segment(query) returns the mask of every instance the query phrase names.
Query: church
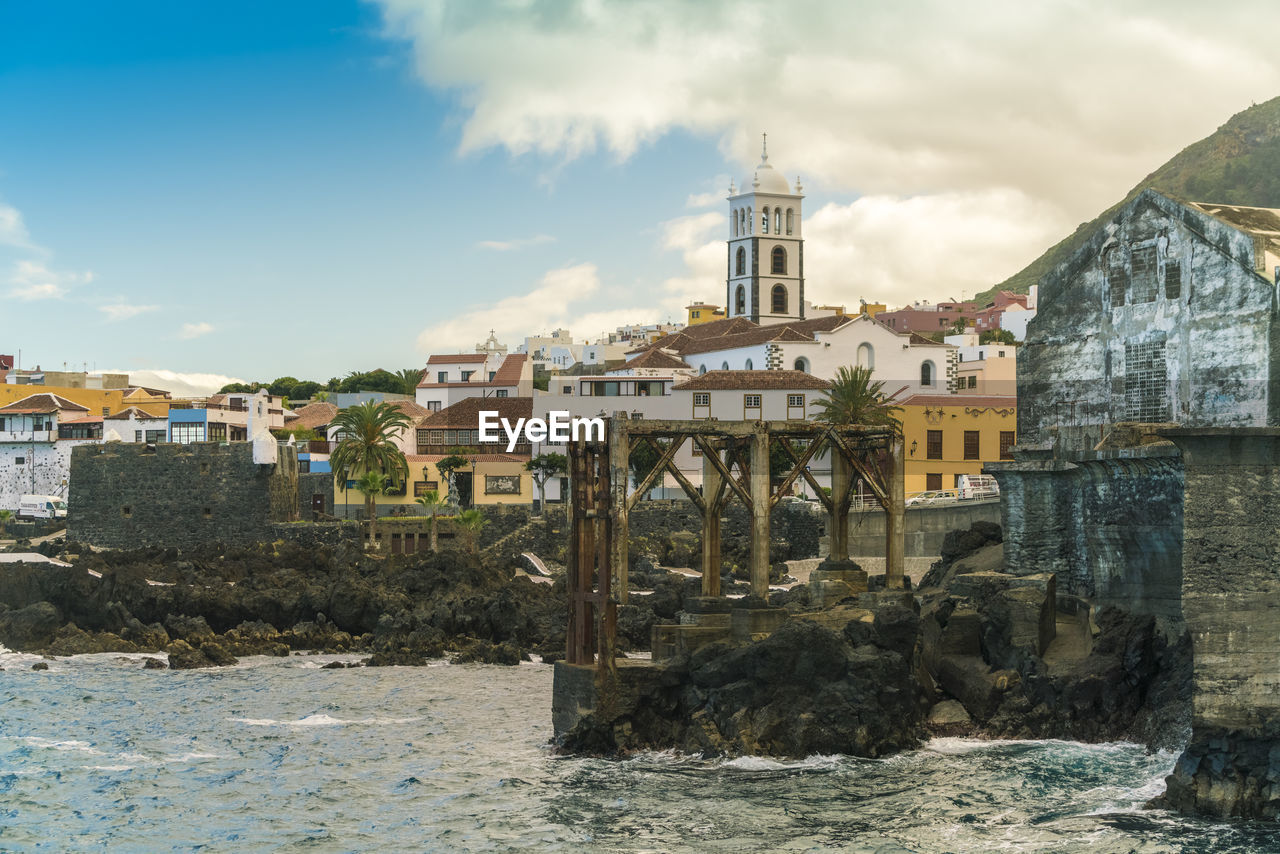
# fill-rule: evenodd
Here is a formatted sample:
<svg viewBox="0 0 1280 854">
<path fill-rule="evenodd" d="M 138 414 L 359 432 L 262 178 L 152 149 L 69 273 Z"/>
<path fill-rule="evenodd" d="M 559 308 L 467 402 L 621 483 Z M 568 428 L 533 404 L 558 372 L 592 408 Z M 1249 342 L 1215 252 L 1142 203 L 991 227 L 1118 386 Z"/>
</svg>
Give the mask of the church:
<svg viewBox="0 0 1280 854">
<path fill-rule="evenodd" d="M 728 200 L 730 207 L 726 301 L 728 318 L 744 318 L 763 325 L 805 319 L 802 222 L 802 188 L 798 178 L 793 189 L 786 178 L 768 163 L 767 136 L 762 147 L 762 158 L 753 175 L 750 191 L 739 192 L 731 182 Z"/>
</svg>

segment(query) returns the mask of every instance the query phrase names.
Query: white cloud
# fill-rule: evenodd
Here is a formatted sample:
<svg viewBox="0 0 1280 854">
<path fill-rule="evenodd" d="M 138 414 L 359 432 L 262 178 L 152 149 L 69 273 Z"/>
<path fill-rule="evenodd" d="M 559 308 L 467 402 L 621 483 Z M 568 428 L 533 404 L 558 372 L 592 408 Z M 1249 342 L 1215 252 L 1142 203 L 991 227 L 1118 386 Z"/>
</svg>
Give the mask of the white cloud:
<svg viewBox="0 0 1280 854">
<path fill-rule="evenodd" d="M 247 382 L 241 378 L 211 373 L 180 372 L 164 369 L 108 369 L 103 373 L 125 373 L 129 375 L 130 384 L 169 391 L 175 397 L 189 397 L 206 396 L 231 383 Z"/>
<path fill-rule="evenodd" d="M 21 214 L 16 208 L 0 203 L 0 245 L 9 246 L 24 249 L 35 249 L 24 223 Z"/>
<path fill-rule="evenodd" d="M 145 313 L 157 310 L 158 306 L 152 305 L 135 305 L 124 303 L 116 303 L 99 306 L 99 310 L 106 315 L 107 321 L 114 322 L 129 319 Z"/>
<path fill-rule="evenodd" d="M 1266 0 L 1221 4 L 1086 1 L 1050 4 L 1003 0 L 972 4 L 933 0 L 888 4 L 835 4 L 825 0 L 723 0 L 482 4 L 469 0 L 380 0 L 387 34 L 412 43 L 418 76 L 430 87 L 455 93 L 462 112 L 459 148 L 464 153 L 495 147 L 564 161 L 600 149 L 621 159 L 673 129 L 716 139 L 742 184 L 759 158 L 760 132 L 769 132 L 770 162 L 793 180 L 801 172 L 810 191 L 863 195 L 867 201 L 815 214 L 806 249 L 806 277 L 821 291 L 928 297 L 993 285 L 1111 203 L 1167 158 L 1221 124 L 1230 113 L 1280 93 L 1280 61 L 1268 28 L 1256 25 L 1274 11 Z M 703 185 L 689 195 L 691 209 L 723 202 L 723 194 Z M 861 266 L 823 265 L 823 256 Z M 976 242 L 961 245 L 945 228 Z M 701 280 L 708 274 L 691 267 L 688 277 Z M 968 201 L 987 207 L 957 212 Z"/>
<path fill-rule="evenodd" d="M 183 323 L 178 336 L 182 339 L 193 339 L 207 334 L 213 331 L 214 327 L 209 322 L 199 322 L 195 323 Z"/>
<path fill-rule="evenodd" d="M 480 241 L 476 243 L 477 248 L 499 251 L 509 251 L 547 243 L 554 242 L 555 238 L 549 235 L 541 234 L 531 237 L 502 241 L 490 240 Z"/>
<path fill-rule="evenodd" d="M 28 301 L 48 299 L 60 299 L 66 295 L 70 287 L 92 281 L 94 275 L 89 271 L 79 273 L 55 271 L 48 268 L 44 263 L 30 260 L 18 260 L 9 278 L 10 288 L 9 295 L 17 299 Z"/>
<path fill-rule="evenodd" d="M 625 300 L 625 292 L 605 293 L 594 264 L 584 263 L 550 271 L 544 275 L 536 287 L 524 295 L 510 297 L 475 308 L 424 329 L 417 338 L 418 349 L 426 353 L 470 351 L 492 328 L 500 341 L 505 341 L 512 349 L 527 336 L 538 331 L 562 327 L 570 329 L 578 341 L 593 338 L 603 331 L 611 331 L 621 325 L 636 322 L 652 322 L 653 304 L 598 311 L 587 307 L 605 297 L 616 305 Z"/>
</svg>

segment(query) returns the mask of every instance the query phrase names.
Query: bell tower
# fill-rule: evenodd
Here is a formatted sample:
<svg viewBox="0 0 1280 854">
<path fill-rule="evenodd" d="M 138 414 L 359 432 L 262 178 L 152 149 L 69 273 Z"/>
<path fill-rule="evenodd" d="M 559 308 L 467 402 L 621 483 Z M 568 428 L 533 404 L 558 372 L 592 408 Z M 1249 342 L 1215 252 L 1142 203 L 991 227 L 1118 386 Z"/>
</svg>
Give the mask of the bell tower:
<svg viewBox="0 0 1280 854">
<path fill-rule="evenodd" d="M 727 317 L 745 317 L 762 325 L 804 318 L 803 238 L 802 233 L 802 188 L 798 179 L 793 192 L 787 180 L 768 163 L 766 133 L 762 143 L 762 158 L 754 173 L 749 192 L 745 187 L 740 193 L 731 181 L 729 189 L 730 218 L 726 299 Z"/>
</svg>

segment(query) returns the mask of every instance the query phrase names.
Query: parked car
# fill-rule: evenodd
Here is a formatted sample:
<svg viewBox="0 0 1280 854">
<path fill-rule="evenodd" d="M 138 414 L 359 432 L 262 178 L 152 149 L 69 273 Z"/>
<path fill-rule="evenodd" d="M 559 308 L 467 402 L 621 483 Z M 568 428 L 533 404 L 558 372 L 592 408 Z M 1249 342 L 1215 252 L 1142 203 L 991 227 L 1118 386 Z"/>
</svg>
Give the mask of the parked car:
<svg viewBox="0 0 1280 854">
<path fill-rule="evenodd" d="M 953 490 L 932 490 L 918 493 L 905 499 L 905 506 L 923 506 L 955 502 L 958 498 L 957 492 Z"/>
<path fill-rule="evenodd" d="M 65 518 L 67 514 L 67 505 L 64 500 L 56 496 L 28 494 L 21 496 L 16 518 L 19 520 L 28 521 L 39 519 L 58 519 Z"/>
</svg>

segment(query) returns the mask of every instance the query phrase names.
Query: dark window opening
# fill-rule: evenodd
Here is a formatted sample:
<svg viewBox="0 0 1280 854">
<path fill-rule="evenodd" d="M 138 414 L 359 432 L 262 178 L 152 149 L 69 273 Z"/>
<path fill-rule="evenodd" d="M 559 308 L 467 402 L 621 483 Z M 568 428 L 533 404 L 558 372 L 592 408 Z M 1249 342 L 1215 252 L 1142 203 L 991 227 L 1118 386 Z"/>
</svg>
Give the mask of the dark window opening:
<svg viewBox="0 0 1280 854">
<path fill-rule="evenodd" d="M 964 460 L 980 460 L 980 431 L 967 431 L 964 431 Z"/>
<path fill-rule="evenodd" d="M 783 247 L 779 246 L 773 249 L 771 255 L 771 266 L 772 274 L 777 275 L 786 275 L 786 269 L 787 265 L 786 252 Z"/>
<path fill-rule="evenodd" d="M 943 442 L 941 430 L 928 430 L 926 438 L 926 459 L 942 459 L 942 446 Z"/>
<path fill-rule="evenodd" d="M 788 301 L 787 294 L 785 287 L 781 285 L 777 285 L 772 290 L 771 301 L 772 312 L 776 314 L 786 314 L 788 309 L 787 305 Z"/>
</svg>

